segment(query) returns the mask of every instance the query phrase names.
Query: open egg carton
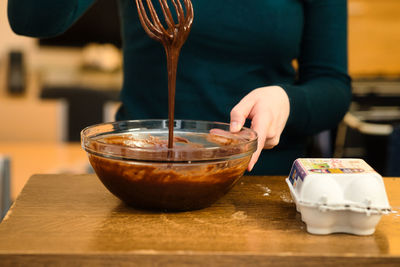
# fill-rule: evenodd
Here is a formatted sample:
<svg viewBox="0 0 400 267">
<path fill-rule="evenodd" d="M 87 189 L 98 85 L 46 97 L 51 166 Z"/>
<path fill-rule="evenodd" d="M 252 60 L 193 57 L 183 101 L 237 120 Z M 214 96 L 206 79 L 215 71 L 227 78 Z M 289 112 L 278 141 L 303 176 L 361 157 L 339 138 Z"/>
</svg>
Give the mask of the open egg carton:
<svg viewBox="0 0 400 267">
<path fill-rule="evenodd" d="M 291 194 L 296 204 L 297 211 L 301 213 L 302 220 L 306 223 L 308 232 L 314 234 L 348 233 L 358 235 L 369 235 L 375 233 L 375 228 L 381 218 L 382 214 L 387 214 L 391 211 L 382 177 L 362 159 L 335 159 L 301 158 L 294 161 L 289 177 L 285 179 L 290 189 Z"/>
</svg>

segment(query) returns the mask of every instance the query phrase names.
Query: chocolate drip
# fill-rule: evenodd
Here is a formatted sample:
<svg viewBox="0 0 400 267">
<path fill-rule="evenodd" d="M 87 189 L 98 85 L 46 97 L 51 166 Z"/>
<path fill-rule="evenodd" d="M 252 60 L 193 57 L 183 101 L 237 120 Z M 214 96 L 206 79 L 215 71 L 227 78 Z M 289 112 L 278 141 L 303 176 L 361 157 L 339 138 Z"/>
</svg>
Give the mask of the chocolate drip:
<svg viewBox="0 0 400 267">
<path fill-rule="evenodd" d="M 143 27 L 146 32 L 151 38 L 161 42 L 165 49 L 167 61 L 168 81 L 168 115 L 169 123 L 168 127 L 169 131 L 168 140 L 168 148 L 173 148 L 173 140 L 175 100 L 177 67 L 180 51 L 190 32 L 194 15 L 191 1 L 187 0 L 183 0 L 185 11 L 180 1 L 181 0 L 171 0 L 177 15 L 177 24 L 174 20 L 168 5 L 167 0 L 159 0 L 167 29 L 162 24 L 155 10 L 151 0 L 146 0 L 147 6 L 151 16 L 152 21 L 148 18 L 146 10 L 141 0 L 136 0 L 136 3 L 140 20 Z"/>
<path fill-rule="evenodd" d="M 174 116 L 175 104 L 176 84 L 177 68 L 180 51 L 176 48 L 171 49 L 164 44 L 166 53 L 167 60 L 168 82 L 168 116 L 169 122 L 168 127 L 169 131 L 168 140 L 168 148 L 172 148 L 173 146 L 174 132 L 173 134 L 174 128 Z"/>
</svg>

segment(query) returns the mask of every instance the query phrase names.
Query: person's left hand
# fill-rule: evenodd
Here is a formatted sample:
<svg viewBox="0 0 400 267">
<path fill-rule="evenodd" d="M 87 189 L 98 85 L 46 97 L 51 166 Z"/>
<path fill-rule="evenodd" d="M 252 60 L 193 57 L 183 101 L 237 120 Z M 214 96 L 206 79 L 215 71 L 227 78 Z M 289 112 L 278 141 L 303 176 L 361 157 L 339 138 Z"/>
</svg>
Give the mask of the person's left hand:
<svg viewBox="0 0 400 267">
<path fill-rule="evenodd" d="M 244 126 L 246 118 L 251 119 L 251 128 L 257 132 L 258 136 L 258 146 L 249 163 L 248 167 L 248 171 L 251 171 L 258 159 L 263 148 L 270 149 L 274 147 L 279 143 L 280 137 L 289 116 L 290 109 L 290 105 L 288 96 L 282 87 L 276 86 L 268 86 L 255 89 L 248 94 L 231 110 L 230 117 L 230 132 L 238 132 Z"/>
</svg>

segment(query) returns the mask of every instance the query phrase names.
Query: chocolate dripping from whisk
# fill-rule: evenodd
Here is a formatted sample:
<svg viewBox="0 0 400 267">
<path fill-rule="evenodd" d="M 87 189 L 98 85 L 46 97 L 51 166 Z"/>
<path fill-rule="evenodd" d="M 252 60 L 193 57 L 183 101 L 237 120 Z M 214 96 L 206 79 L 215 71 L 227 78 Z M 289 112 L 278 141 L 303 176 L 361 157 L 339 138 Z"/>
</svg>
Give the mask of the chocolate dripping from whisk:
<svg viewBox="0 0 400 267">
<path fill-rule="evenodd" d="M 192 4 L 190 0 L 183 0 L 185 8 L 185 13 L 180 0 L 171 0 L 176 12 L 178 23 L 175 23 L 166 0 L 159 0 L 160 5 L 163 12 L 164 18 L 168 27 L 166 30 L 160 21 L 152 3 L 151 0 L 146 0 L 152 21 L 149 20 L 147 13 L 141 0 L 136 0 L 136 3 L 141 24 L 148 35 L 152 38 L 162 43 L 165 50 L 167 60 L 168 82 L 168 115 L 169 123 L 168 127 L 169 131 L 168 140 L 168 148 L 173 148 L 174 132 L 174 118 L 175 104 L 176 84 L 177 68 L 180 51 L 190 32 L 193 21 L 194 14 Z"/>
</svg>

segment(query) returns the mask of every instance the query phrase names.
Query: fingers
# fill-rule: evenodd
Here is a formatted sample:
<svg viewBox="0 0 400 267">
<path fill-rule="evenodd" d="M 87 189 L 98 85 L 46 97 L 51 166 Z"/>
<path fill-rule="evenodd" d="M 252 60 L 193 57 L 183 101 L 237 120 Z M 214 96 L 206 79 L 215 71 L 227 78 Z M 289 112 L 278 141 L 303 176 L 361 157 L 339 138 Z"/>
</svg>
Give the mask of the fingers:
<svg viewBox="0 0 400 267">
<path fill-rule="evenodd" d="M 249 94 L 242 99 L 231 111 L 230 116 L 230 131 L 233 132 L 239 132 L 245 123 L 247 117 L 248 118 L 251 111 L 255 103 L 253 97 Z"/>
<path fill-rule="evenodd" d="M 278 145 L 280 140 L 280 136 L 283 130 L 283 129 L 282 125 L 279 124 L 280 120 L 276 119 L 275 120 L 271 122 L 267 132 L 263 148 L 266 149 L 271 149 Z"/>
<path fill-rule="evenodd" d="M 260 153 L 256 154 L 257 153 L 253 153 L 253 154 L 248 165 L 247 170 L 249 172 L 251 172 L 260 155 Z"/>
<path fill-rule="evenodd" d="M 251 128 L 257 133 L 258 137 L 257 149 L 253 154 L 248 166 L 248 171 L 252 170 L 261 153 L 262 149 L 270 149 L 278 145 L 282 133 L 288 118 L 290 111 L 290 105 L 288 96 L 282 87 L 276 86 L 268 86 L 255 89 L 243 98 L 232 110 L 230 115 L 231 119 L 230 128 L 230 132 L 238 132 L 243 126 L 246 120 L 251 118 L 252 122 Z"/>
<path fill-rule="evenodd" d="M 251 171 L 258 159 L 261 152 L 263 148 L 266 137 L 266 130 L 265 126 L 267 125 L 269 119 L 265 116 L 262 116 L 262 113 L 256 111 L 259 107 L 256 106 L 257 98 L 256 89 L 254 91 L 245 96 L 232 110 L 230 114 L 231 119 L 230 128 L 230 132 L 238 132 L 243 126 L 247 118 L 252 119 L 252 124 L 251 128 L 256 132 L 258 136 L 257 149 L 253 154 L 248 166 L 248 171 Z"/>
<path fill-rule="evenodd" d="M 270 127 L 271 122 L 270 118 L 271 117 L 266 114 L 255 113 L 257 114 L 252 118 L 251 128 L 256 132 L 257 132 L 258 137 L 257 144 L 257 148 L 255 152 L 253 154 L 249 163 L 248 167 L 248 171 L 252 170 L 260 155 L 264 146 L 267 136 L 267 132 Z"/>
<path fill-rule="evenodd" d="M 265 140 L 264 147 L 262 148 L 267 149 L 271 149 L 278 145 L 280 140 L 280 136 L 275 136 L 274 138 L 268 139 Z"/>
</svg>

